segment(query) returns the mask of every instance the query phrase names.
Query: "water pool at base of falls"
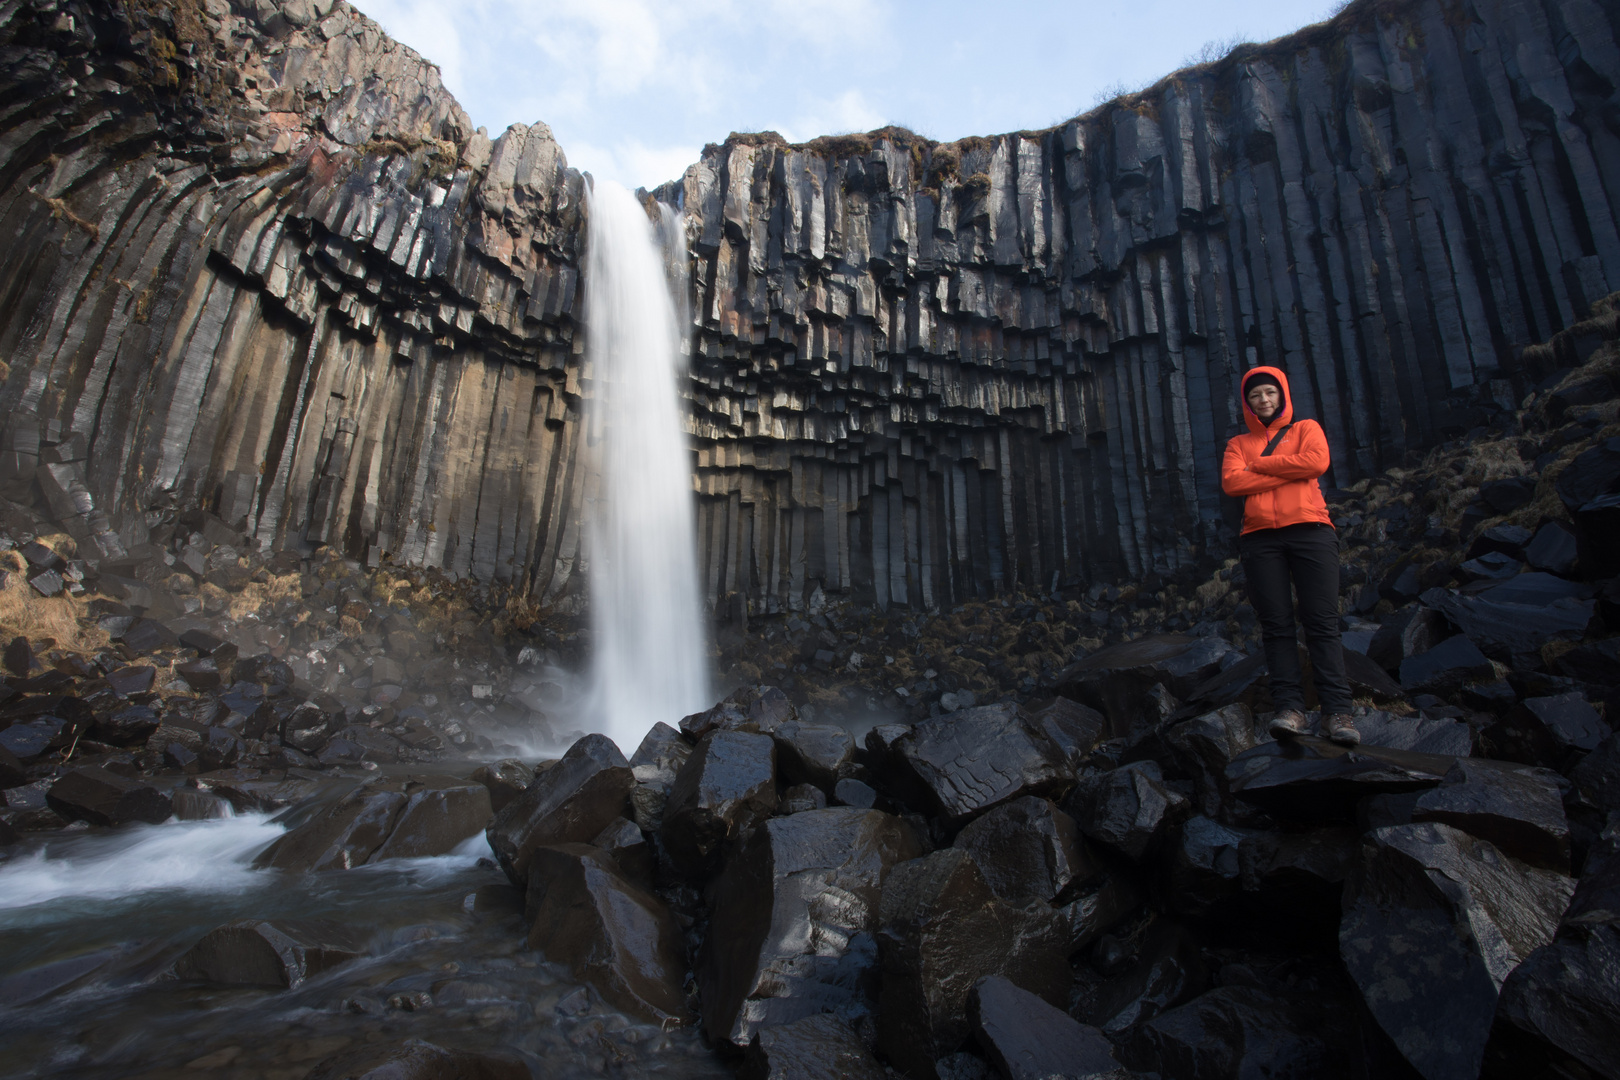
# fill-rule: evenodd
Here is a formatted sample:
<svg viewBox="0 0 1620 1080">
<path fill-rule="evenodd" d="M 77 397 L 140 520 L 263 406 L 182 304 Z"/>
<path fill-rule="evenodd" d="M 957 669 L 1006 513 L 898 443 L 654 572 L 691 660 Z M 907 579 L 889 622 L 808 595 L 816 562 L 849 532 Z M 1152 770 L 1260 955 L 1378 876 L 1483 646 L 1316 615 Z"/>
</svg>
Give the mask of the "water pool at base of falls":
<svg viewBox="0 0 1620 1080">
<path fill-rule="evenodd" d="M 729 1077 L 732 1072 L 706 1050 L 694 1030 L 665 1032 L 611 1010 L 590 990 L 526 947 L 521 895 L 488 859 L 488 846 L 479 835 L 444 857 L 388 861 L 348 871 L 295 875 L 252 868 L 252 858 L 282 831 L 264 815 L 61 834 L 11 847 L 0 874 L 0 1077 L 50 1076 L 63 1078 L 206 1077 L 299 1080 L 324 1058 L 372 1043 L 422 1039 L 445 1047 L 523 1057 L 536 1077 Z M 361 931 L 367 955 L 288 989 L 207 985 L 173 978 L 174 961 L 212 928 L 241 919 L 330 920 Z"/>
</svg>

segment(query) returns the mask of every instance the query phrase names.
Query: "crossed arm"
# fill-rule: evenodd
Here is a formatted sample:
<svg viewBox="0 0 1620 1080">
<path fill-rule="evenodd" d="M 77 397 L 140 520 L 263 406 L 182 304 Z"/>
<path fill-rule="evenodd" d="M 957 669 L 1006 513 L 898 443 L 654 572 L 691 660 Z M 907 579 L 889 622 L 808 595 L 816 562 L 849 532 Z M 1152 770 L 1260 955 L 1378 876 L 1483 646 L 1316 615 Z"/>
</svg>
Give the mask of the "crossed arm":
<svg viewBox="0 0 1620 1080">
<path fill-rule="evenodd" d="M 1223 460 L 1222 487 L 1227 495 L 1244 496 L 1274 489 L 1298 480 L 1318 478 L 1326 471 L 1330 462 L 1330 454 L 1321 429 L 1314 424 L 1300 425 L 1300 452 L 1291 454 L 1277 454 L 1246 461 L 1235 440 L 1228 443 Z"/>
</svg>

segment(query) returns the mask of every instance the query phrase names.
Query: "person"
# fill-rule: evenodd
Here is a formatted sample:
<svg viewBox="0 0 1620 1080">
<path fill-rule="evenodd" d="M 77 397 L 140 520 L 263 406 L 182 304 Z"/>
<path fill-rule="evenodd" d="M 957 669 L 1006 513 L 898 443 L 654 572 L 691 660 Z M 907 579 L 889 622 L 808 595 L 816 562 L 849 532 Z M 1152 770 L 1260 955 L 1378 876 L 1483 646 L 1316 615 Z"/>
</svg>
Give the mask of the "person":
<svg viewBox="0 0 1620 1080">
<path fill-rule="evenodd" d="M 1352 701 L 1341 645 L 1338 600 L 1340 570 L 1338 540 L 1317 480 L 1330 466 L 1330 452 L 1321 426 L 1310 418 L 1296 421 L 1286 373 L 1263 365 L 1244 373 L 1240 393 L 1247 432 L 1228 441 L 1222 467 L 1222 488 L 1228 495 L 1244 497 L 1243 524 L 1239 544 L 1249 597 L 1260 621 L 1274 713 L 1268 728 L 1278 738 L 1308 734 L 1293 598 L 1295 593 L 1322 714 L 1322 732 L 1334 742 L 1353 746 L 1361 741 L 1350 713 Z"/>
</svg>

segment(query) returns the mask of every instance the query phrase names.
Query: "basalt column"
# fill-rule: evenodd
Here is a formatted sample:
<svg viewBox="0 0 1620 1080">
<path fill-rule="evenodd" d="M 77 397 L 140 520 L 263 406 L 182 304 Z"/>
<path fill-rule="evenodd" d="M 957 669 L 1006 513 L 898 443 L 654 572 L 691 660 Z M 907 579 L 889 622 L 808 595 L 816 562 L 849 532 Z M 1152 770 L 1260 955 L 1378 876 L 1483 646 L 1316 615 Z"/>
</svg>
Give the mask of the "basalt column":
<svg viewBox="0 0 1620 1080">
<path fill-rule="evenodd" d="M 686 206 L 695 261 L 693 404 L 709 597 L 744 596 L 757 611 L 796 606 L 813 588 L 852 589 L 881 603 L 936 606 L 999 591 L 1171 569 L 1230 543 L 1230 510 L 1218 495 L 1218 455 L 1238 421 L 1232 386 L 1240 370 L 1261 362 L 1288 370 L 1303 414 L 1324 424 L 1336 464 L 1325 482 L 1342 486 L 1514 406 L 1546 372 L 1525 368 L 1519 354 L 1620 285 L 1620 97 L 1614 8 L 1581 1 L 1428 2 L 1356 4 L 1330 22 L 1176 75 L 1053 129 L 937 145 L 897 129 L 789 146 L 771 134 L 732 136 L 659 196 Z"/>
</svg>

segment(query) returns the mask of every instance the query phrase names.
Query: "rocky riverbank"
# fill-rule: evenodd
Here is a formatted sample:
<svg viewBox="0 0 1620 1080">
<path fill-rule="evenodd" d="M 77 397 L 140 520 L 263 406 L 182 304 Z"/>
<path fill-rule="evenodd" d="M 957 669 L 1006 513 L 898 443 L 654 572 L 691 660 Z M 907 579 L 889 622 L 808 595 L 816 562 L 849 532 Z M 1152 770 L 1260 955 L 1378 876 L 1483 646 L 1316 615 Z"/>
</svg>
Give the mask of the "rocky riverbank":
<svg viewBox="0 0 1620 1080">
<path fill-rule="evenodd" d="M 829 1059 L 847 1076 L 1243 1075 L 1404 1076 L 1614 1075 L 1620 1061 L 1615 883 L 1620 860 L 1620 742 L 1611 727 L 1620 676 L 1615 507 L 1620 497 L 1620 321 L 1609 304 L 1541 349 L 1558 371 L 1513 411 L 1412 463 L 1329 495 L 1344 544 L 1343 614 L 1364 746 L 1350 752 L 1310 737 L 1282 746 L 1265 735 L 1266 683 L 1237 564 L 1205 560 L 1200 573 L 968 604 L 945 612 L 879 611 L 823 595 L 799 615 L 721 621 L 717 664 L 733 692 L 710 712 L 660 723 L 633 755 L 577 730 L 575 676 L 590 646 L 580 615 L 439 572 L 259 550 L 208 513 L 153 515 L 146 546 L 98 555 L 44 484 L 3 505 L 0 850 L 14 863 L 52 845 L 144 823 L 283 813 L 256 866 L 299 880 L 447 854 L 486 830 L 494 864 L 467 911 L 505 911 L 507 929 L 473 934 L 474 949 L 519 948 L 590 991 L 539 1009 L 519 968 L 486 992 L 561 1034 L 545 1046 L 503 1033 L 508 1056 L 471 1061 L 490 1048 L 426 1017 L 471 992 L 404 976 L 379 1009 L 391 1019 L 345 1036 L 347 997 L 312 998 L 333 1061 L 268 1072 L 275 1044 L 216 1048 L 235 1075 L 341 1076 L 404 1054 L 420 1076 L 657 1064 L 639 1033 L 691 1027 L 748 1075 L 794 1077 Z M 402 947 L 347 927 L 264 916 L 177 931 L 138 965 L 105 959 L 108 972 L 185 987 L 320 986 Z M 60 958 L 0 978 L 0 1003 L 25 1019 L 96 982 L 97 964 L 65 971 Z M 43 432 L 38 454 L 72 461 L 72 444 Z M 607 1042 L 562 1038 L 594 1014 Z M 398 1048 L 415 1031 L 450 1049 Z"/>
</svg>

